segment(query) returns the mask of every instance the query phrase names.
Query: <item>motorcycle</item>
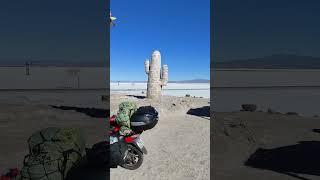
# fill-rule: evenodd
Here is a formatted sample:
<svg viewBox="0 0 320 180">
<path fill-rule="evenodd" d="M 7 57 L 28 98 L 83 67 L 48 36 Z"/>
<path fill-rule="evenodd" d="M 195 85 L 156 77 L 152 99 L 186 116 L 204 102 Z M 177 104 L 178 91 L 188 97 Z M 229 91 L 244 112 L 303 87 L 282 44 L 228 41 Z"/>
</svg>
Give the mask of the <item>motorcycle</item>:
<svg viewBox="0 0 320 180">
<path fill-rule="evenodd" d="M 116 115 L 112 116 L 109 120 L 111 128 L 109 133 L 110 137 L 110 146 L 115 145 L 116 149 L 113 154 L 118 154 L 119 159 L 121 159 L 118 164 L 125 169 L 134 170 L 140 167 L 142 164 L 144 156 L 148 153 L 140 136 L 144 130 L 145 131 L 154 128 L 158 122 L 158 112 L 154 107 L 150 106 L 141 106 L 136 110 L 130 118 L 130 128 L 134 133 L 128 137 L 119 136 L 119 132 L 120 128 L 117 124 L 115 120 L 116 120 Z M 117 146 L 120 150 L 118 151 Z"/>
<path fill-rule="evenodd" d="M 115 124 L 115 116 L 111 116 L 113 117 L 110 117 L 110 125 L 113 126 L 113 127 L 109 134 L 110 138 L 110 146 L 113 144 L 120 142 L 125 142 L 126 146 L 123 157 L 122 156 L 122 161 L 119 165 L 124 168 L 126 169 L 133 170 L 137 169 L 142 165 L 143 161 L 143 156 L 148 153 L 140 136 L 141 132 L 137 132 L 130 136 L 125 137 L 121 136 L 120 137 L 118 133 L 120 129 L 120 127 L 119 126 Z"/>
</svg>

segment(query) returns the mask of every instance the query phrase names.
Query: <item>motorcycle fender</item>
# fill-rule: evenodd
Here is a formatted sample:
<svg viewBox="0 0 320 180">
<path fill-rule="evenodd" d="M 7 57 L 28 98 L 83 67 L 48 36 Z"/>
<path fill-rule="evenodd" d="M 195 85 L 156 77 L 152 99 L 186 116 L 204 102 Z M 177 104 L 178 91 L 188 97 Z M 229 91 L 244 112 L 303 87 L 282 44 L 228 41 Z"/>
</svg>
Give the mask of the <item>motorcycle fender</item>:
<svg viewBox="0 0 320 180">
<path fill-rule="evenodd" d="M 141 149 L 136 142 L 131 143 L 142 152 L 142 153 L 147 155 L 148 152 L 147 151 L 145 147 L 143 146 Z"/>
<path fill-rule="evenodd" d="M 143 147 L 142 150 L 143 153 L 147 155 L 148 153 L 145 147 Z"/>
</svg>

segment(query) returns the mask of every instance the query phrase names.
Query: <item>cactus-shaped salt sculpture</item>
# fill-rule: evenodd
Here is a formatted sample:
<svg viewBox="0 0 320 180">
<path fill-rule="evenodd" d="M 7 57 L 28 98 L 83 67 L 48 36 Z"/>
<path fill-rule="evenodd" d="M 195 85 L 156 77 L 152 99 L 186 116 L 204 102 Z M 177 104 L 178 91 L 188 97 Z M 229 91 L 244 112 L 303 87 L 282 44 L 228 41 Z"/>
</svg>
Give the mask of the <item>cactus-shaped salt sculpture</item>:
<svg viewBox="0 0 320 180">
<path fill-rule="evenodd" d="M 163 65 L 161 69 L 161 55 L 159 51 L 155 51 L 152 53 L 151 62 L 148 60 L 145 61 L 145 71 L 148 76 L 147 91 L 147 98 L 158 100 L 161 96 L 161 92 L 162 86 L 166 86 L 168 81 L 168 67 L 167 65 Z"/>
</svg>

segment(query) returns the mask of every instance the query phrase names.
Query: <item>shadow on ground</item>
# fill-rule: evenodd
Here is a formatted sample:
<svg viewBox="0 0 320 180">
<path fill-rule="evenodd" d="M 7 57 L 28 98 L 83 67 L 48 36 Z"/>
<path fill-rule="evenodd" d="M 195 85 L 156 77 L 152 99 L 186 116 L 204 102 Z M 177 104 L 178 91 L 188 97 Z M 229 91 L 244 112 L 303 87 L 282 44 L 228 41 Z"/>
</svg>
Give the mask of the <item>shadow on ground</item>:
<svg viewBox="0 0 320 180">
<path fill-rule="evenodd" d="M 87 148 L 86 151 L 86 156 L 82 158 L 82 159 L 78 164 L 78 165 L 71 169 L 68 173 L 66 180 L 110 180 L 110 169 L 111 167 L 116 168 L 112 162 L 112 161 L 109 142 L 105 141 L 101 141 L 103 142 L 96 143 L 92 148 Z"/>
<path fill-rule="evenodd" d="M 187 114 L 201 117 L 210 117 L 210 106 L 204 106 L 200 108 L 190 109 L 188 110 Z"/>
<path fill-rule="evenodd" d="M 311 175 L 320 176 L 320 154 L 319 156 L 320 148 L 320 141 L 302 141 L 297 144 L 293 145 L 276 148 L 270 149 L 266 149 L 260 148 L 256 150 L 245 163 L 245 165 L 254 168 L 269 170 L 288 175 L 295 178 L 304 180 L 308 180 L 308 178 L 301 177 L 299 174 Z"/>
<path fill-rule="evenodd" d="M 106 109 L 90 108 L 83 108 L 67 106 L 57 106 L 51 105 L 49 106 L 56 109 L 67 110 L 71 110 L 88 115 L 88 116 L 96 118 L 108 118 L 110 113 L 110 111 Z"/>
<path fill-rule="evenodd" d="M 98 157 L 90 158 L 90 154 L 93 153 L 93 149 L 87 149 L 87 156 L 83 157 L 83 158 L 80 163 L 79 161 L 78 166 L 77 166 L 71 169 L 68 173 L 66 180 L 92 180 L 90 179 L 99 180 L 103 180 L 110 179 L 110 168 L 106 164 L 109 162 L 98 162 L 102 159 L 107 161 L 109 160 L 104 158 L 111 156 L 108 154 L 110 153 L 107 149 L 102 153 L 99 152 L 101 156 L 105 156 L 103 157 L 99 157 L 99 159 L 96 158 Z"/>
<path fill-rule="evenodd" d="M 133 95 L 125 95 L 129 97 L 134 97 L 138 99 L 145 99 L 146 97 L 145 96 Z"/>
<path fill-rule="evenodd" d="M 320 129 L 313 129 L 312 131 L 316 133 L 320 133 Z"/>
<path fill-rule="evenodd" d="M 86 165 L 88 166 L 79 167 L 76 169 L 72 170 L 66 180 L 110 180 L 110 169 L 107 167 L 97 167 Z"/>
</svg>

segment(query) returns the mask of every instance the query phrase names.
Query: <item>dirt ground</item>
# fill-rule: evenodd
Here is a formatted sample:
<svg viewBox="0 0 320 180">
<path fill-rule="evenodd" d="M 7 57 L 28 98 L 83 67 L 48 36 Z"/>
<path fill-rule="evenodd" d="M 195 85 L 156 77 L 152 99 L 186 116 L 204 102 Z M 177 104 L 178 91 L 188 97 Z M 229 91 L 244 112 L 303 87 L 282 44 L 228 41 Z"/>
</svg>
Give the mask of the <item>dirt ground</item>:
<svg viewBox="0 0 320 180">
<path fill-rule="evenodd" d="M 237 180 L 241 179 L 252 180 L 258 179 L 263 180 L 277 179 L 286 180 L 294 180 L 298 179 L 311 180 L 315 180 L 320 179 L 319 157 L 320 143 L 320 118 L 308 118 L 295 115 L 273 114 L 262 112 L 227 112 L 225 113 L 215 113 L 216 117 L 214 121 L 213 160 L 212 170 L 214 179 L 225 180 Z"/>
<path fill-rule="evenodd" d="M 104 92 L 97 91 L 89 92 L 0 92 L 0 135 L 1 139 L 0 144 L 0 171 L 7 168 L 22 167 L 24 156 L 28 154 L 28 149 L 27 140 L 31 134 L 38 130 L 49 127 L 77 127 L 82 130 L 86 138 L 87 146 L 90 147 L 95 143 L 104 139 L 106 131 L 106 121 L 107 105 L 101 101 L 101 96 Z M 51 106 L 64 106 L 68 108 L 68 110 L 64 110 L 60 108 Z"/>
<path fill-rule="evenodd" d="M 210 172 L 210 136 L 209 103 L 209 99 L 201 98 L 190 98 L 167 96 L 163 96 L 160 102 L 156 103 L 139 96 L 133 96 L 112 94 L 110 102 L 111 114 L 115 114 L 119 103 L 125 101 L 135 101 L 140 106 L 152 105 L 159 111 L 160 115 L 159 121 L 155 128 L 144 132 L 141 136 L 149 153 L 144 156 L 144 161 L 142 165 L 139 169 L 132 171 L 124 169 L 120 167 L 116 169 L 111 169 L 111 179 L 118 180 L 140 180 L 159 179 L 192 180 L 199 179 L 197 180 L 209 179 Z M 188 110 L 195 109 L 192 111 Z"/>
</svg>

